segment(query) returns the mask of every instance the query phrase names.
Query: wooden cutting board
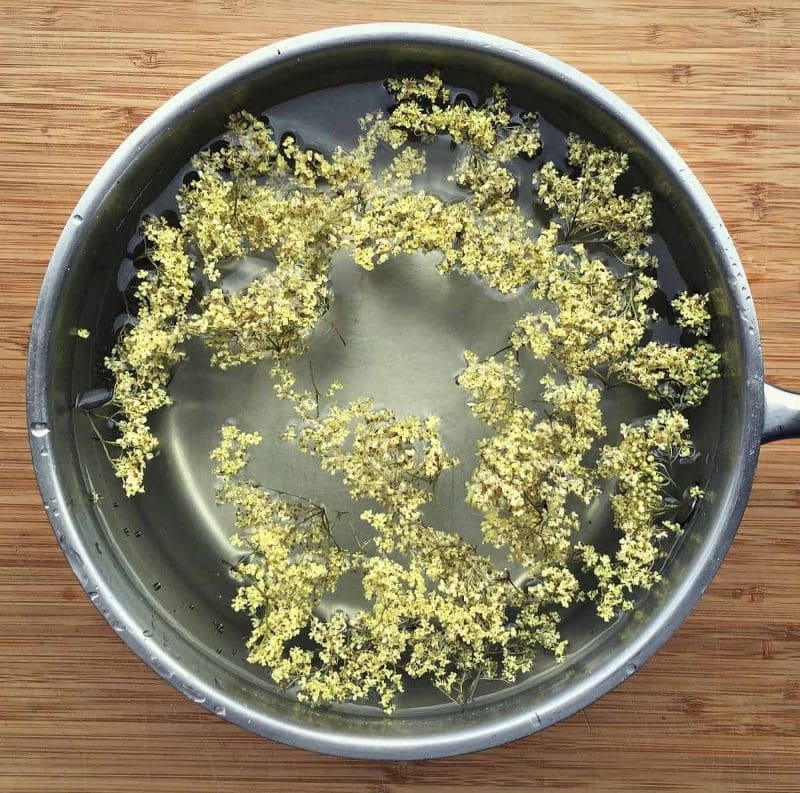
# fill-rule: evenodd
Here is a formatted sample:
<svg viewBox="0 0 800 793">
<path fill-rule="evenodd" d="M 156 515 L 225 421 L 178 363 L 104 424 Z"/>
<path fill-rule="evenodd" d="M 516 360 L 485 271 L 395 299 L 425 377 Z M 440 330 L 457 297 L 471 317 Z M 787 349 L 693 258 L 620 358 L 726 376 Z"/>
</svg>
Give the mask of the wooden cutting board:
<svg viewBox="0 0 800 793">
<path fill-rule="evenodd" d="M 800 442 L 785 442 L 764 448 L 747 516 L 722 570 L 683 628 L 643 670 L 597 704 L 547 732 L 483 754 L 432 762 L 359 762 L 323 757 L 256 738 L 206 713 L 163 682 L 131 654 L 89 603 L 61 556 L 40 504 L 29 461 L 24 410 L 24 365 L 29 321 L 46 262 L 67 215 L 92 175 L 135 125 L 180 88 L 225 61 L 275 39 L 333 25 L 368 21 L 409 20 L 457 24 L 513 38 L 564 59 L 617 92 L 659 128 L 695 170 L 722 214 L 745 262 L 759 315 L 768 376 L 777 384 L 800 391 L 800 169 L 800 4 L 795 0 L 758 3 L 682 0 L 676 2 L 487 0 L 387 0 L 356 3 L 349 0 L 174 0 L 168 3 L 85 0 L 0 0 L 0 791 L 154 791 L 307 791 L 383 793 L 453 790 L 559 791 L 800 791 Z"/>
</svg>

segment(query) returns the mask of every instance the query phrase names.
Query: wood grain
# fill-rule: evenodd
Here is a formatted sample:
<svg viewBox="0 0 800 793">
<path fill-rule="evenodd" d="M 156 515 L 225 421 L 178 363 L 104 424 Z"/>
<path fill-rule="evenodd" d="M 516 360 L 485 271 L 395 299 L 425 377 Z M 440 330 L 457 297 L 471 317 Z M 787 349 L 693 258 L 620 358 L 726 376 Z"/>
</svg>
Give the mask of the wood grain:
<svg viewBox="0 0 800 793">
<path fill-rule="evenodd" d="M 800 170 L 800 7 L 795 0 L 767 3 L 696 2 L 480 0 L 439 1 L 177 0 L 170 2 L 99 0 L 0 2 L 0 791 L 314 791 L 381 793 L 449 790 L 560 791 L 799 791 L 800 759 L 800 442 L 788 442 L 764 448 L 751 502 L 732 551 L 708 593 L 678 633 L 643 670 L 595 706 L 542 734 L 479 755 L 425 763 L 354 762 L 318 756 L 255 738 L 192 705 L 137 661 L 94 610 L 64 562 L 40 505 L 29 462 L 24 412 L 24 356 L 30 316 L 49 254 L 69 211 L 95 171 L 138 122 L 186 83 L 233 57 L 284 36 L 337 24 L 384 20 L 436 21 L 473 27 L 542 48 L 594 76 L 637 108 L 676 146 L 707 188 L 735 238 L 754 290 L 769 377 L 779 385 L 800 390 L 800 269 L 797 265 Z"/>
</svg>

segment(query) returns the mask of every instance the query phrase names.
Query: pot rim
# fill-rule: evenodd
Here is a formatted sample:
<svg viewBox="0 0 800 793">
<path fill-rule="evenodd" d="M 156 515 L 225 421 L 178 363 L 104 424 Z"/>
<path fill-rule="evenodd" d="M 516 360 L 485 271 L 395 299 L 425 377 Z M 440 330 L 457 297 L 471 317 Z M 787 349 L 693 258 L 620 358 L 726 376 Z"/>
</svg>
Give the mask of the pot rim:
<svg viewBox="0 0 800 793">
<path fill-rule="evenodd" d="M 302 57 L 321 48 L 332 49 L 382 41 L 448 45 L 486 53 L 552 77 L 587 96 L 657 155 L 659 168 L 669 173 L 693 206 L 726 271 L 736 323 L 749 323 L 753 332 L 740 334 L 743 376 L 742 413 L 744 419 L 737 460 L 706 540 L 683 579 L 636 637 L 612 663 L 603 665 L 552 700 L 546 710 L 523 709 L 477 726 L 423 738 L 394 738 L 373 734 L 334 734 L 276 718 L 242 704 L 195 675 L 171 655 L 162 652 L 157 659 L 138 629 L 119 633 L 131 649 L 168 682 L 204 707 L 257 734 L 320 752 L 359 758 L 408 759 L 441 757 L 482 750 L 531 734 L 579 711 L 624 681 L 674 633 L 710 583 L 735 535 L 749 495 L 760 446 L 764 412 L 763 365 L 755 313 L 742 266 L 722 220 L 701 185 L 669 143 L 629 105 L 589 77 L 553 57 L 504 38 L 450 26 L 412 23 L 378 23 L 331 28 L 279 41 L 231 61 L 194 82 L 165 103 L 129 135 L 98 172 L 78 202 L 54 249 L 36 306 L 28 349 L 27 410 L 32 445 L 36 428 L 50 425 L 48 383 L 51 355 L 50 330 L 71 257 L 85 231 L 82 218 L 91 218 L 131 159 L 176 119 L 188 112 L 207 93 L 219 91 L 277 63 Z M 53 456 L 31 455 L 43 501 L 63 505 L 59 515 L 49 509 L 48 518 L 63 547 L 76 551 L 64 554 L 86 590 L 85 580 L 92 580 L 93 601 L 109 624 L 137 625 L 94 564 L 82 541 L 81 531 L 68 508 Z"/>
</svg>

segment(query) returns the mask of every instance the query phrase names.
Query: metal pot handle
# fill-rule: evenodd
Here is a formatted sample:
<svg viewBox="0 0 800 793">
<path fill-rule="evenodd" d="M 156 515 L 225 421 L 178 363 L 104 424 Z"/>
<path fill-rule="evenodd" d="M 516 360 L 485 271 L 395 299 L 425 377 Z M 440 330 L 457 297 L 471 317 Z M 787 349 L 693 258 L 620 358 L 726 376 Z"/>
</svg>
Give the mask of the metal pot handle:
<svg viewBox="0 0 800 793">
<path fill-rule="evenodd" d="M 783 439 L 800 437 L 800 394 L 796 394 L 765 383 L 765 405 L 764 424 L 762 434 L 762 443 Z"/>
</svg>

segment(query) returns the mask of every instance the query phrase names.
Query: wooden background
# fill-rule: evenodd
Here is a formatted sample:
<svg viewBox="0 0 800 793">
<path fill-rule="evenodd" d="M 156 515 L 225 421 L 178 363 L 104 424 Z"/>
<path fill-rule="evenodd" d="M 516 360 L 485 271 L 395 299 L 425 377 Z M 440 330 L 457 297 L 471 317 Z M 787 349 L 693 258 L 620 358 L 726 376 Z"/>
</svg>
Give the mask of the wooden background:
<svg viewBox="0 0 800 793">
<path fill-rule="evenodd" d="M 800 442 L 765 447 L 745 521 L 719 576 L 687 622 L 643 671 L 588 710 L 540 735 L 486 753 L 443 761 L 412 763 L 357 762 L 328 758 L 261 740 L 215 718 L 184 698 L 134 658 L 92 607 L 63 560 L 41 507 L 29 464 L 23 393 L 25 354 L 30 316 L 50 251 L 69 212 L 92 175 L 131 130 L 175 91 L 225 61 L 278 38 L 337 24 L 386 20 L 435 21 L 471 27 L 517 39 L 569 61 L 621 95 L 660 129 L 694 169 L 722 213 L 746 265 L 759 314 L 768 376 L 779 385 L 800 390 L 800 251 L 797 192 L 800 187 L 800 3 L 796 0 L 756 4 L 715 0 L 628 2 L 491 0 L 353 2 L 349 0 L 174 0 L 167 2 L 104 0 L 0 0 L 0 791 L 317 791 L 380 793 L 453 790 L 560 791 L 800 791 Z"/>
</svg>

